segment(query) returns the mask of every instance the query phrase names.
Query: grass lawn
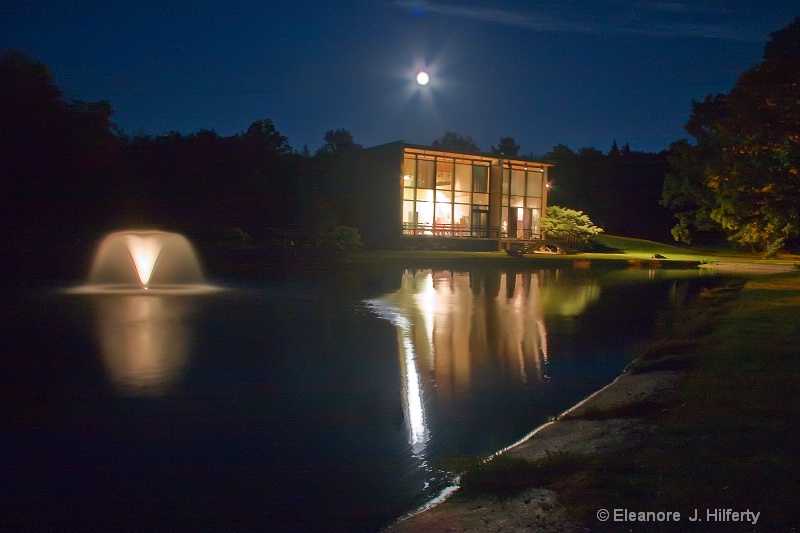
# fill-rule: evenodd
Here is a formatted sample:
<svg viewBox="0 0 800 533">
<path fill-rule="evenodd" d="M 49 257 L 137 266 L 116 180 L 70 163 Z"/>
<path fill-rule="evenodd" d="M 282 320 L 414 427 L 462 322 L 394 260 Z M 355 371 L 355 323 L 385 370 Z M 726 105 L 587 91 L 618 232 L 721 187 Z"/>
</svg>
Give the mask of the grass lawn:
<svg viewBox="0 0 800 533">
<path fill-rule="evenodd" d="M 719 249 L 697 249 L 645 240 L 611 235 L 600 235 L 596 239 L 603 246 L 613 251 L 601 253 L 585 253 L 565 255 L 549 254 L 525 254 L 524 260 L 535 260 L 545 265 L 549 261 L 562 262 L 566 260 L 594 260 L 612 262 L 626 262 L 642 260 L 651 260 L 653 254 L 659 254 L 667 258 L 663 261 L 667 263 L 673 261 L 680 262 L 709 263 L 722 261 L 764 264 L 800 264 L 800 256 L 786 254 L 777 259 L 767 260 L 762 259 L 760 254 L 756 254 Z M 352 252 L 343 256 L 348 263 L 355 264 L 397 262 L 410 260 L 421 261 L 444 261 L 448 260 L 461 261 L 481 260 L 502 261 L 509 259 L 520 262 L 520 258 L 510 258 L 503 252 L 474 252 L 413 250 L 415 251 L 364 251 Z"/>
<path fill-rule="evenodd" d="M 438 250 L 363 250 L 344 252 L 303 247 L 274 249 L 267 247 L 237 250 L 231 256 L 208 260 L 211 272 L 217 275 L 258 276 L 277 271 L 353 271 L 391 267 L 414 268 L 554 268 L 567 267 L 571 268 L 606 267 L 611 268 L 644 267 L 658 267 L 689 268 L 701 263 L 711 263 L 723 261 L 727 263 L 783 264 L 800 265 L 800 256 L 787 255 L 777 260 L 762 260 L 758 254 L 735 253 L 725 250 L 715 251 L 710 249 L 700 250 L 639 239 L 600 234 L 596 240 L 610 251 L 603 253 L 557 254 L 529 253 L 522 257 L 512 257 L 501 251 L 481 252 Z M 660 254 L 667 259 L 653 259 L 652 254 Z"/>
<path fill-rule="evenodd" d="M 775 259 L 763 259 L 761 255 L 757 253 L 737 252 L 721 248 L 698 248 L 666 244 L 646 240 L 610 235 L 599 235 L 596 240 L 602 245 L 612 249 L 619 249 L 625 257 L 644 259 L 656 253 L 663 255 L 669 259 L 688 261 L 697 261 L 705 263 L 724 261 L 729 262 L 743 262 L 761 264 L 771 264 L 796 263 L 800 262 L 800 257 L 790 254 L 784 254 Z M 582 254 L 588 256 L 603 256 L 610 258 L 621 255 L 610 253 L 608 254 Z"/>
<path fill-rule="evenodd" d="M 633 452 L 610 457 L 595 469 L 587 483 L 567 488 L 566 495 L 594 531 L 800 531 L 800 499 L 797 495 L 800 439 L 800 274 L 783 274 L 748 282 L 737 299 L 728 303 L 717 330 L 696 347 L 694 369 L 688 373 L 672 407 L 656 421 L 657 427 L 650 442 Z M 652 523 L 642 524 L 598 522 L 594 514 L 599 508 L 641 511 L 677 511 L 687 518 L 678 524 Z M 719 521 L 689 522 L 688 518 L 696 509 L 704 520 L 708 509 L 761 512 L 757 525 Z"/>
<path fill-rule="evenodd" d="M 800 498 L 797 494 L 800 463 L 800 273 L 790 273 L 752 278 L 742 286 L 741 280 L 687 302 L 663 336 L 644 349 L 635 367 L 639 373 L 673 367 L 687 370 L 677 391 L 662 403 L 627 406 L 612 413 L 597 413 L 593 419 L 643 417 L 647 438 L 632 450 L 596 455 L 555 454 L 539 461 L 500 457 L 468 472 L 464 477 L 466 492 L 506 497 L 527 487 L 546 487 L 555 490 L 574 516 L 592 531 L 722 531 L 800 531 Z M 597 519 L 598 509 L 624 509 L 635 512 L 679 512 L 680 522 L 602 522 Z M 757 523 L 707 520 L 715 509 L 760 513 Z M 703 521 L 688 521 L 696 515 Z"/>
<path fill-rule="evenodd" d="M 800 531 L 800 497 L 797 492 L 800 467 L 800 416 L 800 274 L 791 273 L 764 277 L 746 283 L 740 293 L 733 292 L 712 296 L 687 308 L 689 317 L 673 329 L 673 336 L 653 344 L 654 358 L 664 357 L 672 344 L 679 362 L 691 355 L 691 364 L 679 389 L 669 403 L 656 409 L 631 409 L 631 416 L 645 416 L 652 435 L 636 449 L 601 457 L 555 457 L 529 465 L 498 461 L 495 473 L 483 473 L 481 485 L 500 495 L 526 486 L 545 486 L 555 489 L 569 508 L 593 531 Z M 680 522 L 599 522 L 596 516 L 598 509 L 640 511 L 678 511 L 683 518 Z M 718 509 L 760 512 L 758 523 L 707 521 L 708 511 Z M 710 333 L 704 325 L 711 321 L 719 323 Z M 702 522 L 690 522 L 696 511 Z"/>
</svg>

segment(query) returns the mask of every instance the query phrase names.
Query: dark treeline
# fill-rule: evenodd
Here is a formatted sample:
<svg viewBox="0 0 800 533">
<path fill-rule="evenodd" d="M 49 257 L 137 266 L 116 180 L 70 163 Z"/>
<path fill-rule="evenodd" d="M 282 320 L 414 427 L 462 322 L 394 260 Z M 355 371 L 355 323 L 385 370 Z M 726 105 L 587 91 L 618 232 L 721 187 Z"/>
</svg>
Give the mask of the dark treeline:
<svg viewBox="0 0 800 533">
<path fill-rule="evenodd" d="M 176 132 L 156 136 L 123 134 L 113 123 L 110 103 L 66 101 L 44 65 L 15 50 L 0 55 L 0 180 L 2 184 L 2 247 L 6 265 L 18 279 L 33 276 L 75 276 L 85 272 L 94 246 L 105 233 L 119 229 L 160 228 L 185 232 L 202 245 L 229 244 L 248 235 L 253 241 L 266 242 L 297 240 L 317 244 L 324 232 L 338 225 L 359 223 L 349 170 L 360 147 L 346 130 L 331 130 L 324 137 L 325 144 L 314 154 L 294 151 L 269 119 L 256 121 L 240 134 L 224 137 L 206 129 L 186 136 Z"/>
<path fill-rule="evenodd" d="M 185 232 L 203 248 L 251 243 L 292 242 L 313 246 L 321 243 L 324 233 L 339 225 L 360 226 L 368 199 L 360 196 L 353 171 L 362 148 L 345 129 L 327 131 L 323 146 L 312 155 L 307 148 L 296 152 L 268 118 L 256 121 L 240 134 L 223 137 L 208 129 L 186 135 L 174 132 L 156 136 L 123 134 L 112 121 L 113 109 L 108 102 L 66 101 L 44 65 L 15 50 L 0 53 L 0 179 L 2 183 L 2 241 L 6 267 L 13 269 L 14 278 L 37 276 L 76 277 L 86 272 L 96 243 L 104 234 L 118 229 L 158 228 Z M 608 232 L 663 240 L 668 237 L 672 219 L 658 203 L 668 156 L 619 150 L 615 144 L 607 155 L 591 148 L 574 151 L 560 145 L 542 158 L 554 163 L 550 203 L 582 210 Z M 472 138 L 449 132 L 432 144 L 446 148 L 479 151 Z M 520 147 L 507 136 L 491 151 L 516 156 Z"/>
<path fill-rule="evenodd" d="M 664 242 L 670 239 L 670 229 L 674 221 L 672 213 L 659 205 L 664 177 L 669 169 L 669 152 L 653 153 L 631 151 L 627 144 L 621 150 L 614 141 L 607 155 L 593 148 L 583 148 L 576 152 L 563 145 L 556 146 L 544 159 L 554 164 L 549 176 L 551 184 L 548 203 L 582 211 L 589 215 L 593 222 L 611 234 L 642 238 Z"/>
<path fill-rule="evenodd" d="M 652 153 L 632 151 L 627 143 L 621 149 L 614 140 L 607 154 L 593 148 L 581 148 L 577 152 L 564 145 L 557 145 L 546 155 L 520 154 L 521 148 L 512 137 L 501 137 L 498 145 L 491 147 L 490 154 L 497 156 L 515 157 L 554 164 L 549 173 L 550 188 L 548 204 L 583 211 L 599 226 L 609 233 L 661 241 L 671 240 L 670 227 L 675 223 L 672 213 L 660 205 L 664 178 L 669 170 L 669 152 Z M 456 132 L 448 131 L 440 138 L 433 141 L 431 145 L 436 148 L 480 154 L 481 150 L 471 135 L 463 136 Z"/>
</svg>

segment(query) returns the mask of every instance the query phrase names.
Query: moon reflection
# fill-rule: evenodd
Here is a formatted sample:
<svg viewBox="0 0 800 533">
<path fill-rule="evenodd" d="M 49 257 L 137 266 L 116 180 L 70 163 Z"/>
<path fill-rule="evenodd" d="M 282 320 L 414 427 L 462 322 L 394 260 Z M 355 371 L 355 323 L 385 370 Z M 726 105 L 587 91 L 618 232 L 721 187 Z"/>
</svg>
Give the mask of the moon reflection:
<svg viewBox="0 0 800 533">
<path fill-rule="evenodd" d="M 123 394 L 141 396 L 159 396 L 167 393 L 179 378 L 188 360 L 192 334 L 187 320 L 193 310 L 190 299 L 177 297 L 145 295 L 139 296 L 133 295 L 96 297 L 96 330 L 108 375 Z"/>
</svg>

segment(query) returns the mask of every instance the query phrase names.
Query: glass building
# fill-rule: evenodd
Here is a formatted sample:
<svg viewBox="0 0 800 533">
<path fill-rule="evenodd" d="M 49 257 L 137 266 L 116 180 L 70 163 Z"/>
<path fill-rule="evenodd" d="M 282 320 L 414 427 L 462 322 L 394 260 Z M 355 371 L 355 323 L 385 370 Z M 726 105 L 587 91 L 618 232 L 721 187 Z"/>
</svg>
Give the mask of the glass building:
<svg viewBox="0 0 800 533">
<path fill-rule="evenodd" d="M 391 231 L 400 236 L 400 241 L 431 237 L 487 241 L 485 248 L 508 248 L 512 242 L 541 239 L 539 221 L 547 206 L 548 164 L 515 158 L 507 158 L 495 155 L 458 153 L 424 146 L 412 145 L 399 141 L 365 150 L 374 164 L 364 167 L 369 175 L 381 169 L 382 178 L 373 175 L 370 179 L 390 179 L 396 186 L 386 194 L 395 196 L 400 210 L 386 209 L 384 217 L 395 216 L 398 223 Z"/>
</svg>

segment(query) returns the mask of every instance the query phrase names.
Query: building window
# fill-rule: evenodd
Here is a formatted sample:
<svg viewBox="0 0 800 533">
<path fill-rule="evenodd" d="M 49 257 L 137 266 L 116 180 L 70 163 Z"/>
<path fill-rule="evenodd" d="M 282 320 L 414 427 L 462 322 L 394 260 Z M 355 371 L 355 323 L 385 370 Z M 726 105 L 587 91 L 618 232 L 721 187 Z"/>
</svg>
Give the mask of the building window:
<svg viewBox="0 0 800 533">
<path fill-rule="evenodd" d="M 538 197 L 542 197 L 542 189 L 543 173 L 538 171 L 529 171 L 527 176 L 528 180 L 527 185 L 527 196 Z"/>
<path fill-rule="evenodd" d="M 469 236 L 471 207 L 469 204 L 458 204 L 458 203 L 454 205 L 454 216 L 453 214 L 454 226 L 453 230 L 455 236 Z"/>
<path fill-rule="evenodd" d="M 431 160 L 418 159 L 417 164 L 417 186 L 420 188 L 430 189 L 434 188 L 435 182 L 435 162 Z"/>
<path fill-rule="evenodd" d="M 432 202 L 434 198 L 433 190 L 423 189 L 419 189 L 416 193 L 416 197 L 417 201 L 425 201 Z"/>
<path fill-rule="evenodd" d="M 455 192 L 454 195 L 454 202 L 457 203 L 470 203 L 470 196 L 471 196 L 469 192 Z"/>
<path fill-rule="evenodd" d="M 494 199 L 500 212 L 500 228 L 504 238 L 529 238 L 538 231 L 538 223 L 543 211 L 544 174 L 541 168 L 529 169 L 523 161 L 505 161 L 504 166 L 496 169 L 501 177 L 500 184 L 493 185 L 489 175 L 494 176 L 490 162 L 484 158 L 452 155 L 447 153 L 426 153 L 413 148 L 404 154 L 402 166 L 401 185 L 403 201 L 403 230 L 405 234 L 426 235 L 487 237 L 489 233 L 489 208 L 491 187 L 499 188 L 500 197 Z M 495 237 L 498 228 L 493 228 Z"/>
<path fill-rule="evenodd" d="M 455 191 L 468 191 L 472 190 L 472 165 L 457 163 L 455 166 Z"/>
<path fill-rule="evenodd" d="M 436 187 L 439 189 L 452 190 L 453 186 L 453 165 L 452 161 L 446 161 L 438 160 L 436 163 Z"/>
<path fill-rule="evenodd" d="M 413 157 L 405 157 L 403 162 L 402 181 L 402 187 L 414 187 L 416 182 L 415 178 L 416 174 L 416 159 Z"/>
<path fill-rule="evenodd" d="M 510 195 L 525 195 L 525 170 L 513 170 L 511 177 L 511 184 Z"/>
<path fill-rule="evenodd" d="M 472 167 L 473 171 L 473 192 L 482 193 L 488 193 L 489 191 L 488 187 L 489 177 L 489 166 L 476 165 Z"/>
<path fill-rule="evenodd" d="M 488 207 L 489 201 L 489 194 L 481 194 L 475 193 L 473 196 L 473 202 L 474 204 L 483 205 L 487 205 Z"/>
</svg>

